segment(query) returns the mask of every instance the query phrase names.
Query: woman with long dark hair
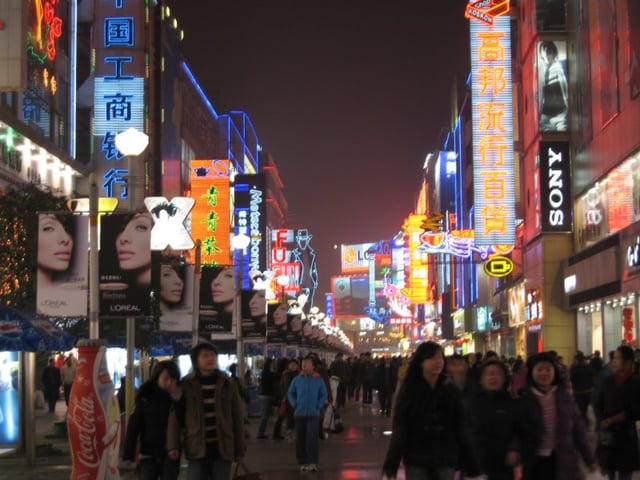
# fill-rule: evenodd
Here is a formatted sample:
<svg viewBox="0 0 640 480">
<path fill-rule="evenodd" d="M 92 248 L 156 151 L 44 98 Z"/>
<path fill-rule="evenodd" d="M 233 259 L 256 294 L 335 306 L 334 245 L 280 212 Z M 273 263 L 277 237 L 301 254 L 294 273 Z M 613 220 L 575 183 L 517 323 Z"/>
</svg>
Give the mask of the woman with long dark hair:
<svg viewBox="0 0 640 480">
<path fill-rule="evenodd" d="M 142 385 L 136 398 L 135 409 L 129 420 L 124 446 L 123 460 L 135 460 L 136 448 L 139 442 L 139 480 L 177 480 L 180 468 L 179 451 L 167 451 L 167 430 L 169 414 L 171 410 L 175 408 L 178 419 L 184 417 L 179 383 L 180 373 L 177 364 L 170 360 L 157 362 L 154 368 L 150 379 Z"/>
<path fill-rule="evenodd" d="M 466 475 L 477 476 L 480 472 L 466 417 L 459 393 L 443 373 L 445 362 L 443 348 L 435 342 L 424 342 L 418 347 L 409 364 L 405 380 L 399 390 L 393 418 L 392 435 L 383 467 L 383 478 L 395 479 L 401 461 L 404 462 L 406 480 L 424 479 L 433 480 L 453 479 L 456 468 L 460 466 Z"/>
</svg>

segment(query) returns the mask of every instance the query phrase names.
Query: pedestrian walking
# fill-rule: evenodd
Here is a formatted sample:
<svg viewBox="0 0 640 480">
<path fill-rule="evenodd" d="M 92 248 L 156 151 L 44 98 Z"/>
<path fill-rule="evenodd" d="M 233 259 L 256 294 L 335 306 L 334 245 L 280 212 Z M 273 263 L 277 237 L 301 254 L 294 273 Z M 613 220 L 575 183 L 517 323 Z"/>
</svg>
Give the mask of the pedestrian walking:
<svg viewBox="0 0 640 480">
<path fill-rule="evenodd" d="M 314 369 L 314 360 L 307 356 L 302 362 L 302 372 L 294 378 L 288 390 L 288 399 L 294 411 L 296 450 L 296 459 L 301 471 L 317 471 L 319 460 L 319 432 L 321 411 L 327 402 L 328 395 L 324 380 Z"/>
<path fill-rule="evenodd" d="M 492 480 L 513 480 L 517 468 L 523 463 L 527 463 L 532 459 L 534 448 L 535 424 L 525 415 L 523 403 L 520 399 L 513 398 L 509 390 L 508 367 L 501 362 L 493 360 L 485 363 L 480 367 L 479 387 L 463 400 L 468 410 L 473 441 L 477 452 L 481 470 Z"/>
<path fill-rule="evenodd" d="M 370 352 L 366 352 L 361 360 L 359 367 L 360 383 L 362 386 L 362 403 L 363 407 L 372 407 L 373 395 L 374 367 L 372 357 Z"/>
<path fill-rule="evenodd" d="M 569 371 L 572 393 L 575 401 L 582 415 L 584 422 L 588 427 L 588 418 L 587 414 L 589 405 L 593 394 L 593 384 L 594 380 L 591 368 L 587 362 L 586 357 L 583 352 L 579 351 L 574 355 L 574 360 Z"/>
<path fill-rule="evenodd" d="M 279 440 L 285 438 L 292 442 L 293 438 L 294 422 L 293 409 L 287 397 L 289 387 L 294 378 L 299 374 L 300 362 L 295 357 L 288 362 L 287 370 L 283 373 L 280 382 L 280 392 L 282 392 L 281 402 L 285 401 L 285 412 L 283 416 L 279 416 L 274 427 L 273 436 L 274 439 Z M 283 437 L 281 428 L 283 423 L 285 423 L 286 435 L 287 436 Z"/>
<path fill-rule="evenodd" d="M 262 413 L 257 435 L 257 439 L 267 439 L 266 430 L 267 425 L 276 404 L 276 385 L 277 381 L 275 372 L 272 369 L 273 359 L 269 357 L 265 360 L 259 382 L 259 397 L 262 402 Z"/>
<path fill-rule="evenodd" d="M 135 408 L 129 419 L 123 450 L 123 461 L 136 461 L 136 452 L 139 448 L 139 467 L 138 471 L 140 480 L 177 480 L 180 469 L 180 452 L 176 449 L 169 451 L 167 447 L 167 435 L 169 416 L 172 409 L 179 409 L 178 416 L 184 416 L 182 396 L 179 384 L 180 374 L 177 364 L 170 360 L 157 362 L 152 372 L 150 379 L 141 386 L 136 397 Z"/>
<path fill-rule="evenodd" d="M 43 386 L 44 396 L 48 403 L 49 413 L 54 413 L 56 404 L 60 397 L 61 375 L 59 370 L 55 365 L 54 359 L 50 358 L 47 366 L 43 369 L 41 380 Z"/>
<path fill-rule="evenodd" d="M 188 463 L 187 479 L 192 480 L 228 480 L 231 475 L 232 461 L 241 462 L 246 452 L 242 401 L 235 381 L 218 369 L 218 355 L 216 347 L 210 343 L 200 343 L 191 350 L 191 358 L 193 372 L 182 380 L 181 385 L 184 401 L 184 415 L 182 419 L 174 411 L 169 416 L 168 451 L 180 449 L 181 427 L 184 431 L 184 450 Z"/>
<path fill-rule="evenodd" d="M 603 378 L 601 388 L 596 394 L 593 404 L 593 408 L 597 423 L 597 454 L 602 470 L 608 474 L 611 480 L 617 471 L 619 480 L 630 480 L 634 471 L 640 469 L 640 461 L 638 453 L 638 439 L 636 427 L 636 421 L 640 419 L 640 379 L 632 374 L 634 355 L 632 348 L 627 346 L 619 346 L 614 353 L 613 359 L 611 363 L 611 375 Z"/>
<path fill-rule="evenodd" d="M 566 388 L 554 356 L 548 353 L 540 353 L 529 358 L 527 362 L 527 383 L 522 393 L 522 398 L 525 405 L 525 411 L 536 427 L 535 444 L 535 453 L 530 465 L 524 465 L 523 473 L 524 478 L 552 480 L 567 480 L 582 479 L 583 475 L 578 462 L 578 453 L 592 472 L 599 470 L 593 450 L 587 436 L 585 425 L 580 412 L 571 395 Z"/>
<path fill-rule="evenodd" d="M 62 385 L 63 385 L 63 392 L 66 406 L 68 407 L 69 401 L 69 397 L 73 383 L 75 379 L 77 369 L 75 360 L 72 354 L 69 354 L 66 358 L 64 363 L 61 369 L 60 369 Z"/>
<path fill-rule="evenodd" d="M 392 435 L 382 469 L 384 478 L 395 479 L 401 462 L 404 462 L 406 480 L 426 479 L 430 480 L 453 479 L 455 468 L 460 466 L 466 475 L 475 476 L 480 474 L 479 466 L 472 441 L 469 427 L 460 394 L 443 373 L 445 361 L 442 347 L 438 343 L 428 341 L 419 345 L 409 364 L 407 375 L 399 392 L 392 422 Z"/>
<path fill-rule="evenodd" d="M 386 357 L 379 360 L 374 372 L 374 385 L 378 392 L 378 396 L 380 407 L 380 415 L 390 416 L 391 412 L 391 406 L 396 383 L 397 373 L 391 362 L 391 358 Z"/>
<path fill-rule="evenodd" d="M 334 360 L 329 367 L 330 376 L 334 376 L 339 378 L 338 388 L 337 386 L 336 405 L 337 408 L 344 408 L 346 401 L 346 394 L 348 379 L 348 367 L 347 363 L 344 359 L 343 353 L 337 353 Z"/>
</svg>

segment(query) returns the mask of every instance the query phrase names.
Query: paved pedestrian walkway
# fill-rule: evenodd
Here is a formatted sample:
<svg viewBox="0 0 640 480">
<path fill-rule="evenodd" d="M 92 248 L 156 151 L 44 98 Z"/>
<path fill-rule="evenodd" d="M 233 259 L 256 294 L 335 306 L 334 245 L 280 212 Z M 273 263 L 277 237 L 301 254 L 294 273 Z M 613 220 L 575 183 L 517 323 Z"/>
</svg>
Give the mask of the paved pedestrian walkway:
<svg viewBox="0 0 640 480">
<path fill-rule="evenodd" d="M 246 463 L 251 468 L 264 473 L 266 480 L 288 480 L 308 477 L 319 480 L 335 480 L 342 479 L 357 480 L 380 479 L 382 462 L 390 439 L 385 433 L 390 430 L 391 420 L 370 408 L 363 409 L 360 404 L 350 403 L 342 412 L 345 428 L 344 432 L 333 435 L 320 442 L 320 457 L 319 472 L 301 473 L 295 461 L 295 445 L 285 440 L 256 440 L 259 418 L 252 418 L 247 426 L 249 436 Z M 71 465 L 70 451 L 66 436 L 62 435 L 60 422 L 64 422 L 66 409 L 64 402 L 59 401 L 54 415 L 44 411 L 36 411 L 36 432 L 38 451 L 35 466 L 28 466 L 24 456 L 14 454 L 0 457 L 0 480 L 66 480 L 70 479 Z M 122 480 L 133 480 L 138 478 L 133 470 L 122 470 L 121 475 Z M 186 462 L 184 462 L 180 479 L 186 479 Z M 272 417 L 267 432 L 271 434 L 274 421 Z M 404 476 L 401 471 L 397 480 L 403 480 Z"/>
</svg>

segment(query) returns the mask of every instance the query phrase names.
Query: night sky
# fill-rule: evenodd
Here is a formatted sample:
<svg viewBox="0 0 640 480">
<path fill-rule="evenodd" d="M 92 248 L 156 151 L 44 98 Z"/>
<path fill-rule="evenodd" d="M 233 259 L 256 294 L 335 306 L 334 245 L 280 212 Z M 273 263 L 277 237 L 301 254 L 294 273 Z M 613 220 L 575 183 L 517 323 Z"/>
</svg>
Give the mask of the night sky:
<svg viewBox="0 0 640 480">
<path fill-rule="evenodd" d="M 465 0 L 327 0 L 320 2 L 297 0 L 174 0 L 172 10 L 185 32 L 182 52 L 217 113 L 243 109 L 252 119 L 263 150 L 271 152 L 279 168 L 289 206 L 289 226 L 309 228 L 318 257 L 320 281 L 319 295 L 328 290 L 330 276 L 339 272 L 339 251 L 333 251 L 333 244 L 371 242 L 392 237 L 412 209 L 419 188 L 421 169 L 426 154 L 436 146 L 440 131 L 450 125 L 451 91 L 455 81 L 460 93 L 469 72 L 468 22 L 464 17 Z"/>
</svg>

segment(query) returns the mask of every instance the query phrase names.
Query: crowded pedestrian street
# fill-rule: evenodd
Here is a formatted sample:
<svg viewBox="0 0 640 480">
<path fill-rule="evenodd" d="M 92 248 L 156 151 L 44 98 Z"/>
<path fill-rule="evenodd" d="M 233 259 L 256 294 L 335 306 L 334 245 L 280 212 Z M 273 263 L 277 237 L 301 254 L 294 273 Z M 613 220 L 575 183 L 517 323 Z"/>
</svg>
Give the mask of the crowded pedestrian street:
<svg viewBox="0 0 640 480">
<path fill-rule="evenodd" d="M 390 438 L 384 434 L 390 430 L 391 419 L 380 415 L 376 408 L 362 408 L 361 403 L 350 402 L 343 410 L 342 415 L 345 431 L 320 441 L 320 462 L 318 472 L 300 472 L 295 457 L 295 445 L 286 440 L 256 439 L 260 418 L 251 417 L 247 425 L 248 445 L 246 463 L 249 468 L 264 474 L 266 480 L 288 480 L 308 477 L 319 480 L 357 480 L 380 479 L 382 462 Z M 63 422 L 66 409 L 63 401 L 58 401 L 55 414 L 49 414 L 46 410 L 38 411 L 36 420 L 37 432 L 37 460 L 35 466 L 27 466 L 24 457 L 18 455 L 0 456 L 0 480 L 69 480 L 71 471 L 71 462 L 69 446 L 66 436 L 55 435 L 55 423 Z M 121 469 L 121 480 L 132 480 L 138 478 L 133 469 Z M 186 462 L 184 458 L 179 479 L 186 479 Z M 400 472 L 397 480 L 404 480 L 404 474 Z M 272 430 L 273 418 L 268 431 Z"/>
</svg>

